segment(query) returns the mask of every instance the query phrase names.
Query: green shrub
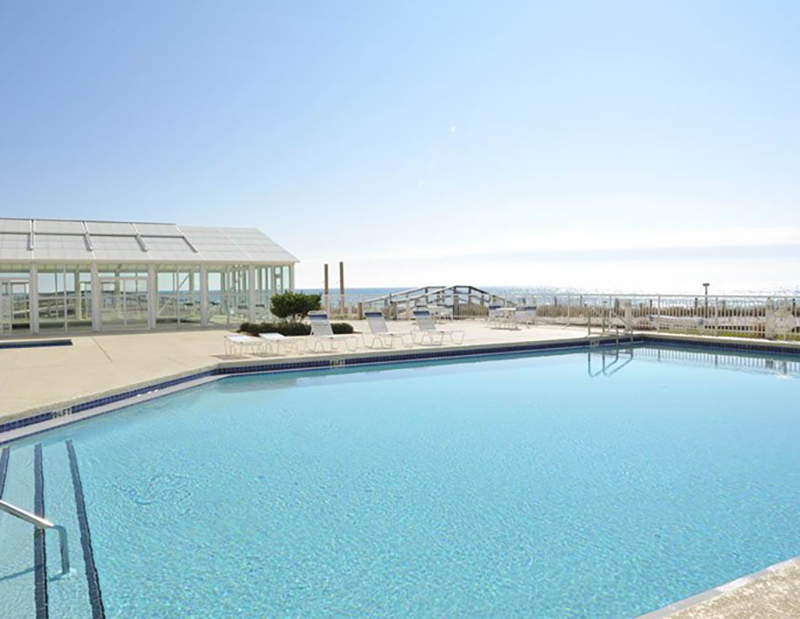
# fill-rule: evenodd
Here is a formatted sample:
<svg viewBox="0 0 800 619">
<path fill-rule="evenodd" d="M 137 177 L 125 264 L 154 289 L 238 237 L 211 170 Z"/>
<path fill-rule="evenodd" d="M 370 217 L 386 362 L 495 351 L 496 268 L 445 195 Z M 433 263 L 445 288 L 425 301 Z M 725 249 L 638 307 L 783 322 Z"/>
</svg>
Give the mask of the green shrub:
<svg viewBox="0 0 800 619">
<path fill-rule="evenodd" d="M 321 295 L 317 294 L 308 294 L 292 292 L 286 292 L 272 297 L 270 307 L 272 314 L 284 320 L 298 321 L 307 316 L 310 311 L 319 310 L 321 306 Z"/>
<path fill-rule="evenodd" d="M 252 323 L 246 322 L 240 325 L 239 332 L 257 336 L 262 333 L 279 333 L 285 336 L 305 336 L 311 334 L 311 326 L 305 323 L 292 321 L 279 321 L 275 322 Z M 331 326 L 334 334 L 350 334 L 354 333 L 354 328 L 348 323 L 332 323 Z"/>
<path fill-rule="evenodd" d="M 239 331 L 251 335 L 256 336 L 262 333 L 279 333 L 285 336 L 302 336 L 309 335 L 311 331 L 310 325 L 301 322 L 285 321 L 280 321 L 276 322 L 252 323 L 244 323 L 240 326 Z"/>
</svg>

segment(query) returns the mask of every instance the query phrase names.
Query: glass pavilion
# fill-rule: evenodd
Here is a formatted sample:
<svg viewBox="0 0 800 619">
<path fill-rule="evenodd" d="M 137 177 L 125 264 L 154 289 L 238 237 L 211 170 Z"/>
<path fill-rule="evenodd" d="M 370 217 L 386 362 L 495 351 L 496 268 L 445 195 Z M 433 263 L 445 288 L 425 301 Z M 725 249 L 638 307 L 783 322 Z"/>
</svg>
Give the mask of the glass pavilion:
<svg viewBox="0 0 800 619">
<path fill-rule="evenodd" d="M 145 330 L 164 328 L 238 325 L 244 321 L 256 321 L 268 318 L 271 295 L 293 289 L 296 258 L 257 229 L 184 226 L 161 223 L 16 219 L 0 218 L 0 336 L 57 332 Z"/>
</svg>

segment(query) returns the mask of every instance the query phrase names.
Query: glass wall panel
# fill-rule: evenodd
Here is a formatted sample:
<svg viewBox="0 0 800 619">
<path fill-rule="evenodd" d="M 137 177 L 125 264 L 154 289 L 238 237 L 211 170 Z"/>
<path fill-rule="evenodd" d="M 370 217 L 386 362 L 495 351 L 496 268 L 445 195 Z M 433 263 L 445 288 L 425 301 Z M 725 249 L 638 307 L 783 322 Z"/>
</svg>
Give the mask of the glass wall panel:
<svg viewBox="0 0 800 619">
<path fill-rule="evenodd" d="M 283 266 L 279 267 L 281 274 L 281 285 L 280 292 L 285 292 L 290 290 L 290 266 Z"/>
<path fill-rule="evenodd" d="M 0 335 L 20 334 L 30 330 L 30 309 L 29 286 L 30 277 L 29 266 L 25 264 L 5 264 L 0 266 Z"/>
<path fill-rule="evenodd" d="M 256 320 L 261 321 L 267 320 L 271 317 L 270 304 L 272 293 L 272 283 L 273 271 L 272 267 L 266 266 L 255 268 L 256 305 L 255 309 L 256 313 Z"/>
<path fill-rule="evenodd" d="M 90 265 L 42 265 L 38 267 L 39 322 L 40 331 L 55 330 L 70 331 L 91 329 L 91 280 Z"/>
<path fill-rule="evenodd" d="M 201 316 L 200 311 L 200 273 L 199 266 L 183 265 L 160 265 L 157 270 L 157 283 L 158 297 L 156 321 L 158 325 L 199 325 Z"/>
<path fill-rule="evenodd" d="M 249 306 L 248 267 L 242 265 L 224 266 L 208 266 L 209 325 L 236 325 L 249 319 Z"/>
<path fill-rule="evenodd" d="M 100 300 L 102 324 L 102 330 L 129 328 L 147 329 L 148 321 L 147 265 L 120 264 L 118 265 L 102 265 L 99 272 L 100 284 Z"/>
<path fill-rule="evenodd" d="M 224 291 L 224 267 L 209 267 L 207 275 L 208 279 L 208 319 L 209 325 L 229 325 L 228 319 L 227 296 Z"/>
<path fill-rule="evenodd" d="M 232 266 L 227 270 L 226 285 L 229 299 L 228 304 L 230 320 L 230 324 L 236 324 L 249 320 L 249 293 L 248 282 L 249 268 L 246 266 Z"/>
</svg>

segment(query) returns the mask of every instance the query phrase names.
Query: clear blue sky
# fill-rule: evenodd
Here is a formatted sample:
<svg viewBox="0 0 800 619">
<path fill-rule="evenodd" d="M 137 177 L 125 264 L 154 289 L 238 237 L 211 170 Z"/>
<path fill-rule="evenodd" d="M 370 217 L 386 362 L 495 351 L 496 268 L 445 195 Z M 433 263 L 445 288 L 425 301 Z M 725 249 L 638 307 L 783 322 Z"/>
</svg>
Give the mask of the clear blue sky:
<svg viewBox="0 0 800 619">
<path fill-rule="evenodd" d="M 0 4 L 0 213 L 7 216 L 124 219 L 258 227 L 301 257 L 300 285 L 319 286 L 321 261 L 347 260 L 349 284 L 362 286 L 450 283 L 689 289 L 708 279 L 721 288 L 798 286 L 800 276 L 800 1 L 680 1 L 582 2 L 488 1 L 300 2 L 168 0 L 41 2 L 6 0 Z"/>
</svg>

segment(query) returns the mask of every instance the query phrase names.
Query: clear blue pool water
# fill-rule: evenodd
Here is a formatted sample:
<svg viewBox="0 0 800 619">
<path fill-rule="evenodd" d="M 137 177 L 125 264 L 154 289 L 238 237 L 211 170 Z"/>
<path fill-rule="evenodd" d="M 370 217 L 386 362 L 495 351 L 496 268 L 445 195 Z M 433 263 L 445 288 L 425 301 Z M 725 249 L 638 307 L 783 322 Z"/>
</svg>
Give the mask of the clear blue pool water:
<svg viewBox="0 0 800 619">
<path fill-rule="evenodd" d="M 106 615 L 112 617 L 386 616 L 391 617 L 632 617 L 800 554 L 800 380 L 770 362 L 741 358 L 744 371 L 715 367 L 710 356 L 675 363 L 647 349 L 602 371 L 601 355 L 587 352 L 308 374 L 232 378 L 142 404 L 34 439 L 44 443 L 47 507 L 74 527 L 62 441 L 72 438 L 81 472 Z M 79 575 L 51 583 L 51 617 L 86 615 L 86 583 Z M 17 484 L 33 439 L 13 447 L 9 476 Z M 58 570 L 54 537 L 47 548 L 53 574 Z M 80 557 L 79 534 L 73 532 L 73 554 Z"/>
</svg>

